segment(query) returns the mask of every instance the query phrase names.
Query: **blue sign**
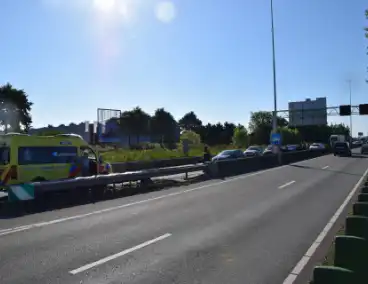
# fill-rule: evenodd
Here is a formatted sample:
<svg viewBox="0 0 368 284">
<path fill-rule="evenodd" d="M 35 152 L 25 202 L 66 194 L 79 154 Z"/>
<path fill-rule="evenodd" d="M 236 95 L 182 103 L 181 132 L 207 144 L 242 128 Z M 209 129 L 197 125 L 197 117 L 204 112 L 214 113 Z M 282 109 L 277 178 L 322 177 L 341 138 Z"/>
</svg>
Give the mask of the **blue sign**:
<svg viewBox="0 0 368 284">
<path fill-rule="evenodd" d="M 279 133 L 272 133 L 271 136 L 271 144 L 274 145 L 280 145 L 281 143 L 281 134 Z"/>
</svg>

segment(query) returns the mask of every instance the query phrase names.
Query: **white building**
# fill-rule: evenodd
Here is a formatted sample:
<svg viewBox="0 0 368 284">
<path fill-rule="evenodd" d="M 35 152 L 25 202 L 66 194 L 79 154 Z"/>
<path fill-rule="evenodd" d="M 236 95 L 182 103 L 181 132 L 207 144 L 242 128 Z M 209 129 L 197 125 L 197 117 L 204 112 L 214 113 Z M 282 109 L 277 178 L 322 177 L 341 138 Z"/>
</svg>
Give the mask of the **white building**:
<svg viewBox="0 0 368 284">
<path fill-rule="evenodd" d="M 316 98 L 315 100 L 307 99 L 305 101 L 293 102 L 289 102 L 288 111 L 289 109 L 289 125 L 292 126 L 318 125 L 327 125 L 327 111 L 326 109 L 327 105 L 327 101 L 326 97 L 322 98 Z"/>
</svg>

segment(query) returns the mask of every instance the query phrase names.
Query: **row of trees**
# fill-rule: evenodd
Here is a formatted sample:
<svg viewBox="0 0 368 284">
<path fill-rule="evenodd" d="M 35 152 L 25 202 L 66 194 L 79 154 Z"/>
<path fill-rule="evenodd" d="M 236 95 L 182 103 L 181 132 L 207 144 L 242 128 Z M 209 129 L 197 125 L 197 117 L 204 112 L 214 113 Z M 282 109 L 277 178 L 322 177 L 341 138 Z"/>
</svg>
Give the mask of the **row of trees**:
<svg viewBox="0 0 368 284">
<path fill-rule="evenodd" d="M 145 112 L 139 107 L 137 107 L 132 110 L 123 112 L 120 118 L 112 118 L 111 121 L 115 121 L 119 124 L 121 132 L 127 135 L 137 137 L 136 141 L 139 141 L 139 138 L 143 136 L 149 136 L 153 138 L 154 141 L 167 143 L 174 142 L 178 139 L 180 132 L 185 130 L 194 132 L 200 135 L 201 142 L 211 145 L 220 144 L 231 144 L 234 130 L 237 126 L 234 124 L 229 122 L 213 124 L 208 124 L 204 125 L 194 112 L 189 112 L 177 121 L 175 119 L 171 113 L 162 108 L 157 109 L 152 116 Z M 113 135 L 113 133 L 106 132 L 106 135 Z"/>
<path fill-rule="evenodd" d="M 120 118 L 113 118 L 118 126 L 118 131 L 126 135 L 132 136 L 136 136 L 138 143 L 141 136 L 150 136 L 155 142 L 172 143 L 177 141 L 180 133 L 185 130 L 198 134 L 200 142 L 210 145 L 227 144 L 233 143 L 239 146 L 244 146 L 250 144 L 268 144 L 272 127 L 272 113 L 264 111 L 252 112 L 248 127 L 242 125 L 229 122 L 213 124 L 204 124 L 192 110 L 176 121 L 171 113 L 162 108 L 157 109 L 152 116 L 147 113 L 139 107 L 136 108 L 123 112 Z M 23 131 L 27 132 L 30 128 L 32 123 L 31 112 L 32 102 L 30 102 L 27 95 L 23 90 L 19 90 L 8 84 L 0 87 L 0 103 L 2 107 L 0 122 L 2 126 L 10 127 L 12 131 Z M 284 118 L 278 116 L 277 124 L 282 135 L 284 143 L 298 143 L 302 141 L 327 143 L 328 139 L 331 134 L 349 134 L 349 128 L 343 124 L 339 124 L 326 126 L 308 126 L 296 128 L 288 127 L 288 121 Z M 50 125 L 49 127 L 50 132 L 55 132 Z M 106 135 L 113 135 L 113 133 L 107 133 Z"/>
<path fill-rule="evenodd" d="M 303 142 L 316 142 L 327 143 L 331 134 L 342 134 L 349 135 L 349 128 L 343 124 L 335 124 L 316 126 L 288 127 L 288 121 L 284 118 L 278 116 L 277 121 L 278 131 L 281 135 L 283 144 L 297 144 Z M 234 132 L 233 140 L 234 144 L 240 147 L 251 144 L 268 144 L 270 139 L 270 134 L 272 130 L 272 113 L 270 112 L 259 111 L 251 113 L 251 115 L 248 130 L 244 127 L 237 127 Z"/>
<path fill-rule="evenodd" d="M 139 137 L 143 135 L 149 135 L 152 137 L 156 137 L 156 141 L 169 142 L 175 141 L 176 133 L 184 130 L 193 132 L 198 134 L 202 143 L 210 145 L 227 144 L 234 143 L 239 146 L 244 146 L 250 144 L 268 144 L 272 127 L 272 113 L 264 111 L 252 112 L 248 127 L 239 124 L 237 125 L 229 122 L 213 124 L 204 124 L 193 111 L 187 113 L 180 119 L 177 122 L 172 115 L 163 108 L 157 109 L 153 116 L 151 116 L 138 107 L 132 110 L 123 112 L 121 118 L 116 120 L 120 126 L 122 133 Z M 320 126 L 307 126 L 295 128 L 288 127 L 288 121 L 284 118 L 278 116 L 277 124 L 285 144 L 299 143 L 302 141 L 327 143 L 331 134 L 344 134 L 349 135 L 349 128 L 343 124 L 328 125 Z"/>
</svg>

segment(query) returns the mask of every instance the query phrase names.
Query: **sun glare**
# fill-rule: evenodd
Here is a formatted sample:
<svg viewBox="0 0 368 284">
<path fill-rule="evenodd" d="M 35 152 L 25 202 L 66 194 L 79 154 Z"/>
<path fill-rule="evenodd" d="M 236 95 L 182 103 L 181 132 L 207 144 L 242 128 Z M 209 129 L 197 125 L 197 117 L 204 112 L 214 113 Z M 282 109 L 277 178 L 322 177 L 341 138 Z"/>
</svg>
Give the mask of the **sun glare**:
<svg viewBox="0 0 368 284">
<path fill-rule="evenodd" d="M 114 0 L 93 0 L 93 4 L 96 9 L 103 12 L 109 12 L 113 10 L 116 4 L 116 1 Z"/>
</svg>

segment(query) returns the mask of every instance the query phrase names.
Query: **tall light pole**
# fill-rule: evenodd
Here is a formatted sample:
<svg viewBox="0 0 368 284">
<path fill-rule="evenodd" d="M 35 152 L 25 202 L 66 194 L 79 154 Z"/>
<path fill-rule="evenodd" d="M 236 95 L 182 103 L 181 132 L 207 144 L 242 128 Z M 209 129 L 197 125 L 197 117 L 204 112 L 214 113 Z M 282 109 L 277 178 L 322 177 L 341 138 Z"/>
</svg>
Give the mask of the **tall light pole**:
<svg viewBox="0 0 368 284">
<path fill-rule="evenodd" d="M 351 81 L 349 78 L 348 82 L 349 84 L 349 101 L 350 107 L 351 109 L 352 101 L 352 92 L 351 85 Z M 350 135 L 351 137 L 350 142 L 351 147 L 352 145 L 353 132 L 352 127 L 352 113 L 350 113 Z"/>
<path fill-rule="evenodd" d="M 273 71 L 273 95 L 274 103 L 273 120 L 272 133 L 277 133 L 277 95 L 276 74 L 276 66 L 275 49 L 274 28 L 274 23 L 273 4 L 273 0 L 270 1 L 271 22 L 271 26 L 272 44 L 272 51 Z M 277 147 L 274 146 L 274 153 L 276 152 L 278 156 L 278 161 L 281 165 L 282 161 L 282 154 L 281 152 L 280 145 L 275 146 Z"/>
<path fill-rule="evenodd" d="M 276 76 L 276 68 L 275 49 L 274 30 L 274 25 L 273 6 L 273 0 L 270 1 L 271 7 L 271 23 L 272 43 L 272 50 L 273 70 L 273 96 L 274 102 L 273 121 L 273 133 L 276 133 L 277 131 L 277 95 Z"/>
</svg>

